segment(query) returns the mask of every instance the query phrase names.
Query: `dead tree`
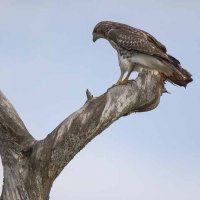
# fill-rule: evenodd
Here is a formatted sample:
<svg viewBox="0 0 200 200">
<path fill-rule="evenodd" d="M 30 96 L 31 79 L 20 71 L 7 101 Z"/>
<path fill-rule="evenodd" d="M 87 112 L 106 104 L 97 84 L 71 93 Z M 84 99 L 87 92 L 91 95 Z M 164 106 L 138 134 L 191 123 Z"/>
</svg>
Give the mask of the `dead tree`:
<svg viewBox="0 0 200 200">
<path fill-rule="evenodd" d="M 4 179 L 1 200 L 48 200 L 51 187 L 53 182 L 63 169 L 84 146 L 120 117 L 136 112 L 144 112 L 154 109 L 159 103 L 160 97 L 165 90 L 163 77 L 159 74 L 153 74 L 150 72 L 146 72 L 139 75 L 136 80 L 130 81 L 125 85 L 121 85 L 110 88 L 105 93 L 98 97 L 93 97 L 89 91 L 87 91 L 87 101 L 80 109 L 69 116 L 59 125 L 43 140 L 37 141 L 28 131 L 22 121 L 13 107 L 3 94 L 0 92 L 0 151 L 2 159 Z"/>
</svg>

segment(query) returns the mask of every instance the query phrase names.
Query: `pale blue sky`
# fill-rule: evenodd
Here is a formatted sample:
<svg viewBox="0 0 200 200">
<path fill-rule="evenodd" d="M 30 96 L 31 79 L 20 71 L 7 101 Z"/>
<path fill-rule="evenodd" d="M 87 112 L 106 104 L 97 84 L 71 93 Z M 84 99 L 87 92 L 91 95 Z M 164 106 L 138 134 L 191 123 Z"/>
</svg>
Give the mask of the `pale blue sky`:
<svg viewBox="0 0 200 200">
<path fill-rule="evenodd" d="M 111 20 L 125 23 L 147 31 L 167 46 L 168 52 L 180 60 L 183 66 L 193 74 L 194 82 L 190 84 L 187 89 L 167 84 L 167 88 L 172 94 L 162 96 L 160 106 L 152 112 L 135 114 L 123 118 L 116 122 L 82 150 L 65 169 L 57 179 L 50 194 L 52 200 L 130 200 L 134 199 L 141 200 L 192 200 L 200 200 L 200 135 L 199 118 L 200 108 L 199 104 L 200 96 L 200 73 L 198 60 L 200 52 L 200 1 L 170 0 L 166 1 L 150 0 L 104 0 L 66 1 L 53 0 L 18 1 L 0 0 L 0 79 L 1 89 L 15 107 L 29 130 L 35 138 L 39 139 L 43 138 L 57 126 L 63 119 L 83 105 L 85 101 L 85 91 L 88 87 L 95 96 L 100 95 L 117 80 L 120 72 L 116 53 L 107 41 L 103 40 L 93 43 L 91 32 L 96 23 L 102 20 Z"/>
</svg>

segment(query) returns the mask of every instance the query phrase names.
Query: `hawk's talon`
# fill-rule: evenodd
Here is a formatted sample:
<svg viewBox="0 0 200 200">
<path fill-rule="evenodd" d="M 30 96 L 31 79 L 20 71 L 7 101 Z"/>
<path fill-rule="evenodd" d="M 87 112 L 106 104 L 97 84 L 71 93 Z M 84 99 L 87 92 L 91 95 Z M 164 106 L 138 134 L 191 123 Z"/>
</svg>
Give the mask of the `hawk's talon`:
<svg viewBox="0 0 200 200">
<path fill-rule="evenodd" d="M 118 80 L 116 84 L 114 85 L 119 85 L 123 84 L 123 80 Z"/>
<path fill-rule="evenodd" d="M 116 84 L 115 82 L 115 84 L 111 86 L 111 88 L 119 85 L 124 85 L 132 81 L 130 80 L 119 80 L 119 82 L 118 80 Z"/>
</svg>

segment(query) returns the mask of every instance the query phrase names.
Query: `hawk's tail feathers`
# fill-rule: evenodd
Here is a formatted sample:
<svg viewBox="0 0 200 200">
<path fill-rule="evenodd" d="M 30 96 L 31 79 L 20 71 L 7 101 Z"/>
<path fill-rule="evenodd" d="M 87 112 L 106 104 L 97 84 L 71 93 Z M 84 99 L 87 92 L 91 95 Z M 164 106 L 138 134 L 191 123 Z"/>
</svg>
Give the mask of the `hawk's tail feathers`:
<svg viewBox="0 0 200 200">
<path fill-rule="evenodd" d="M 188 71 L 184 69 L 179 65 L 180 66 L 174 67 L 174 69 L 171 75 L 166 77 L 168 78 L 166 79 L 169 79 L 169 81 L 177 85 L 186 87 L 188 83 L 192 82 L 193 81 L 192 76 Z"/>
</svg>

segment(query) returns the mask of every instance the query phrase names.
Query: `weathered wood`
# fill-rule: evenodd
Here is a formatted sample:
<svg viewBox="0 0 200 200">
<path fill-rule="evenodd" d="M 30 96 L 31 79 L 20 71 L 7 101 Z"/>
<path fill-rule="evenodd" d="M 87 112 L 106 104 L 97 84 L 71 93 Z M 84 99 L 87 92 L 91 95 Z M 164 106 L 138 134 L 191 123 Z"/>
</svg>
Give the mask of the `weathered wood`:
<svg viewBox="0 0 200 200">
<path fill-rule="evenodd" d="M 120 117 L 127 115 L 134 112 L 142 112 L 154 109 L 159 103 L 160 97 L 163 91 L 164 83 L 162 76 L 158 74 L 154 74 L 147 72 L 139 75 L 136 81 L 131 81 L 125 85 L 121 85 L 110 88 L 105 93 L 98 97 L 94 97 L 87 91 L 88 100 L 80 109 L 69 116 L 43 140 L 37 141 L 29 134 L 22 121 L 8 100 L 0 92 L 0 151 L 2 159 L 2 163 L 4 168 L 4 180 L 1 200 L 48 200 L 51 187 L 53 182 L 63 169 L 84 146 Z"/>
</svg>

